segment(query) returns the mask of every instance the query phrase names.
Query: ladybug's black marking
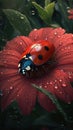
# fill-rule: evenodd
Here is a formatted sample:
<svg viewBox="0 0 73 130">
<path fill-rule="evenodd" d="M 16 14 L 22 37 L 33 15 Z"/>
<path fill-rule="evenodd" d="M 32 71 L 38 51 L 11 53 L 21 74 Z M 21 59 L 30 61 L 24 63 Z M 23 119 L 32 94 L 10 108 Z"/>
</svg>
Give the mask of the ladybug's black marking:
<svg viewBox="0 0 73 130">
<path fill-rule="evenodd" d="M 38 59 L 41 60 L 43 59 L 43 56 L 42 55 L 38 55 Z"/>
<path fill-rule="evenodd" d="M 29 58 L 30 55 L 31 57 L 31 54 L 29 53 L 25 55 L 27 56 L 25 57 Z"/>
<path fill-rule="evenodd" d="M 44 46 L 45 50 L 48 51 L 49 51 L 49 48 L 46 46 Z"/>
</svg>

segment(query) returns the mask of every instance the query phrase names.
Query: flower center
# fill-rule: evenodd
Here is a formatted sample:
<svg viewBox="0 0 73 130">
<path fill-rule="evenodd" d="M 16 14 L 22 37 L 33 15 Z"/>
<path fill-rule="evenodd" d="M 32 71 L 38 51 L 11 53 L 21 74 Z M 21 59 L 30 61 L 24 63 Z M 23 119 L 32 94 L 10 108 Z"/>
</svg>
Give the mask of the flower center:
<svg viewBox="0 0 73 130">
<path fill-rule="evenodd" d="M 29 77 L 34 77 L 35 74 L 35 77 L 38 77 L 44 74 L 45 73 L 47 73 L 52 67 L 55 63 L 54 57 L 54 53 L 55 49 L 53 44 L 47 41 L 41 40 L 36 42 L 35 42 L 30 45 L 22 55 L 18 65 L 19 71 L 21 73 L 24 75 L 28 76 L 27 77 L 31 76 Z"/>
</svg>

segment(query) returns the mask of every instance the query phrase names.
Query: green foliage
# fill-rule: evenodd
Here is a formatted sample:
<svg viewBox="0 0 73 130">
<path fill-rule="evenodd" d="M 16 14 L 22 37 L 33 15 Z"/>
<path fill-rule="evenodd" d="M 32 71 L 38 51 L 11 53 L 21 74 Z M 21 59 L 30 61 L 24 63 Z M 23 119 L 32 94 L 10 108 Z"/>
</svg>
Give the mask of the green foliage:
<svg viewBox="0 0 73 130">
<path fill-rule="evenodd" d="M 51 22 L 52 18 L 52 17 L 54 10 L 55 3 L 53 2 L 45 6 L 45 8 L 43 8 L 38 4 L 35 2 L 33 2 L 33 4 L 37 10 L 39 15 L 44 22 L 49 26 Z"/>
<path fill-rule="evenodd" d="M 11 9 L 4 9 L 3 11 L 6 15 L 9 21 L 14 28 L 19 32 L 20 32 L 21 35 L 28 35 L 28 34 L 31 30 L 31 26 L 26 16 L 19 12 L 15 10 Z"/>
</svg>

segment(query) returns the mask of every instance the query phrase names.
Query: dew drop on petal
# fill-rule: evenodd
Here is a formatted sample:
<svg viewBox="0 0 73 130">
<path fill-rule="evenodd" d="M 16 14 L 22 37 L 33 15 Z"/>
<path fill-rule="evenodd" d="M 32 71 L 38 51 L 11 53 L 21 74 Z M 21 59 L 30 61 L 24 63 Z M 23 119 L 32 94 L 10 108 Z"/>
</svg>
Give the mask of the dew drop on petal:
<svg viewBox="0 0 73 130">
<path fill-rule="evenodd" d="M 62 36 L 58 35 L 58 39 L 59 38 Z"/>
<path fill-rule="evenodd" d="M 72 35 L 72 40 L 73 38 L 73 33 Z"/>
<path fill-rule="evenodd" d="M 72 76 L 71 75 L 67 76 L 70 78 L 68 79 L 72 79 Z"/>
<path fill-rule="evenodd" d="M 52 85 L 53 84 L 51 80 L 49 84 Z"/>
<path fill-rule="evenodd" d="M 58 80 L 61 82 L 62 82 L 62 79 Z"/>
<path fill-rule="evenodd" d="M 56 82 L 57 82 L 56 78 L 55 81 Z"/>
<path fill-rule="evenodd" d="M 55 32 L 54 35 L 57 35 L 57 32 Z"/>
<path fill-rule="evenodd" d="M 38 86 L 41 88 L 42 88 L 42 85 Z"/>
<path fill-rule="evenodd" d="M 47 88 L 47 85 L 45 85 L 44 88 Z"/>
<path fill-rule="evenodd" d="M 63 83 L 62 86 L 65 87 L 67 86 L 66 83 Z"/>
<path fill-rule="evenodd" d="M 35 31 L 37 31 L 36 27 L 34 30 Z"/>
<path fill-rule="evenodd" d="M 58 87 L 59 86 L 55 85 L 55 89 L 58 89 Z"/>
<path fill-rule="evenodd" d="M 11 86 L 10 89 L 11 90 L 14 88 Z"/>
<path fill-rule="evenodd" d="M 47 82 L 47 86 L 49 83 L 50 82 Z"/>
<path fill-rule="evenodd" d="M 48 40 L 47 36 L 45 39 L 46 40 Z"/>
<path fill-rule="evenodd" d="M 21 42 L 18 44 L 22 45 L 24 43 Z"/>
</svg>

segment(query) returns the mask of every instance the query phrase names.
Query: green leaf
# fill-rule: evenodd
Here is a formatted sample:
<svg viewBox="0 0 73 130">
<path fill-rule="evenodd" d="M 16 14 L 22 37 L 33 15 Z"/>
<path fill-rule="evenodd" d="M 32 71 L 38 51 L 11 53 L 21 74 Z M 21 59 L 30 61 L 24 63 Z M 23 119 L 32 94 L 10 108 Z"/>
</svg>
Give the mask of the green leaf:
<svg viewBox="0 0 73 130">
<path fill-rule="evenodd" d="M 48 25 L 52 22 L 51 21 L 50 15 L 48 15 L 47 11 L 38 4 L 36 2 L 32 2 L 32 3 L 37 10 L 41 19 Z"/>
<path fill-rule="evenodd" d="M 42 88 L 41 88 L 38 86 L 34 84 L 32 84 L 33 87 L 37 89 L 41 92 L 45 94 L 45 95 L 49 97 L 56 106 L 59 111 L 63 116 L 66 121 L 68 121 L 68 118 L 62 107 L 58 101 L 56 97 L 46 90 Z"/>
<path fill-rule="evenodd" d="M 28 35 L 31 30 L 31 27 L 29 22 L 26 16 L 18 11 L 11 9 L 3 9 L 3 11 L 7 17 L 9 21 L 13 27 L 15 29 L 19 32 L 20 32 L 21 35 Z"/>
<path fill-rule="evenodd" d="M 47 6 L 50 2 L 50 0 L 45 0 L 45 6 Z"/>
<path fill-rule="evenodd" d="M 48 115 L 43 115 L 39 117 L 34 120 L 33 125 L 37 125 L 42 126 L 40 125 L 44 126 L 47 125 L 45 126 L 56 127 L 58 128 L 59 126 L 59 124 L 55 122 L 52 118 L 50 114 Z"/>
<path fill-rule="evenodd" d="M 47 16 L 51 18 L 53 14 L 55 5 L 55 2 L 53 2 L 51 3 L 46 6 L 45 5 L 45 10 L 48 14 L 49 15 Z"/>
</svg>

